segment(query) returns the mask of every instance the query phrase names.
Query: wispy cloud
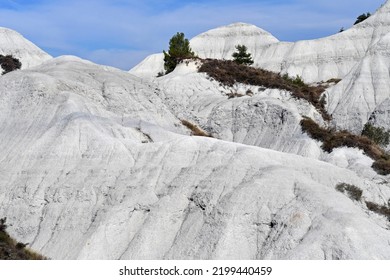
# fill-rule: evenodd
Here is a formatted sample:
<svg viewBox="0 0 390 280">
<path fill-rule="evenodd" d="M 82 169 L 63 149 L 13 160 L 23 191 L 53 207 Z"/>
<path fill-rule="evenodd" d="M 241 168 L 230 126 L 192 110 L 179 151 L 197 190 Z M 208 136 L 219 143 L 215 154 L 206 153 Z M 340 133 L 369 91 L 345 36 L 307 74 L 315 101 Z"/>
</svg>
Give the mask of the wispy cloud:
<svg viewBox="0 0 390 280">
<path fill-rule="evenodd" d="M 169 0 L 165 1 L 151 0 L 138 1 L 130 0 L 1 0 L 0 4 L 0 25 L 14 29 L 53 55 L 72 54 L 97 62 L 125 69 L 131 68 L 148 54 L 162 51 L 167 45 L 170 37 L 178 31 L 185 32 L 188 38 L 212 28 L 238 21 L 251 23 L 269 31 L 282 40 L 292 41 L 326 36 L 336 32 L 343 26 L 348 27 L 360 13 L 370 11 L 372 12 L 382 4 L 384 0 L 345 0 L 341 1 L 329 0 L 310 1 L 306 0 L 247 0 L 185 1 Z"/>
</svg>

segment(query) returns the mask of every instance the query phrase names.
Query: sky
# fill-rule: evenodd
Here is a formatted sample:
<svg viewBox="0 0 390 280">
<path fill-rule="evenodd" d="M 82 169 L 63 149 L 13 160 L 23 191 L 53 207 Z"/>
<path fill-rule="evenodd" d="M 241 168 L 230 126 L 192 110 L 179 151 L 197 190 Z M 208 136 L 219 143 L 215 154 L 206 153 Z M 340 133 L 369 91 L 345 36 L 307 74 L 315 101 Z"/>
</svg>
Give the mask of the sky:
<svg viewBox="0 0 390 280">
<path fill-rule="evenodd" d="M 186 0 L 169 0 L 165 1 L 151 0 L 0 0 L 0 26 L 13 29 L 53 56 L 68 55 L 75 55 L 94 62 L 128 70 L 140 62 L 148 55 L 168 50 L 169 40 L 177 32 L 184 32 L 189 39 L 210 29 L 236 22 L 243 22 L 253 24 L 266 30 L 282 41 L 294 41 L 319 38 L 337 33 L 341 27 L 349 28 L 360 14 L 368 12 L 374 13 L 386 0 L 380 0 L 214 0 L 200 0 L 196 1 Z"/>
</svg>

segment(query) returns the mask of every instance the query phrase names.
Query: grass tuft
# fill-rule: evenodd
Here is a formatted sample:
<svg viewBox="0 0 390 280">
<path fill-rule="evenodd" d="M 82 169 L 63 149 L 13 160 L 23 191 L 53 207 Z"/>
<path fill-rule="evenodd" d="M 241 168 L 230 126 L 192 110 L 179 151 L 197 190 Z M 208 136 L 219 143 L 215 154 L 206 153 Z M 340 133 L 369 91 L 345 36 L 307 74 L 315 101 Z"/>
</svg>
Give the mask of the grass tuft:
<svg viewBox="0 0 390 280">
<path fill-rule="evenodd" d="M 360 201 L 362 197 L 363 191 L 357 187 L 356 186 L 344 183 L 341 183 L 336 186 L 336 190 L 337 190 L 342 193 L 347 193 L 347 194 L 351 199 L 356 201 Z"/>
</svg>

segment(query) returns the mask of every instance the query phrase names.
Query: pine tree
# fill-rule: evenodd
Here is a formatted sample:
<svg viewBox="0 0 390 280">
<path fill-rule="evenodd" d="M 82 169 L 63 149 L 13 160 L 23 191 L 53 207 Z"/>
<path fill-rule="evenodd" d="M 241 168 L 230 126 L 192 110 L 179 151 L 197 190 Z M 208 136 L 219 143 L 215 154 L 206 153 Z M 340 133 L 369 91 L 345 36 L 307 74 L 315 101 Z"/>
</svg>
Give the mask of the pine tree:
<svg viewBox="0 0 390 280">
<path fill-rule="evenodd" d="M 165 50 L 163 51 L 164 55 L 164 67 L 166 71 L 166 75 L 167 74 L 173 71 L 178 63 L 185 59 L 189 58 L 193 58 L 195 56 L 193 51 L 191 50 L 189 40 L 185 38 L 185 37 L 184 33 L 181 33 L 177 32 L 177 34 L 173 36 L 170 40 L 169 45 L 169 49 L 167 53 Z"/>
<path fill-rule="evenodd" d="M 250 53 L 247 53 L 247 47 L 244 45 L 238 45 L 237 47 L 236 45 L 237 52 L 234 52 L 232 56 L 233 56 L 234 59 L 233 60 L 239 64 L 248 65 L 252 65 L 254 62 L 252 58 Z"/>
</svg>

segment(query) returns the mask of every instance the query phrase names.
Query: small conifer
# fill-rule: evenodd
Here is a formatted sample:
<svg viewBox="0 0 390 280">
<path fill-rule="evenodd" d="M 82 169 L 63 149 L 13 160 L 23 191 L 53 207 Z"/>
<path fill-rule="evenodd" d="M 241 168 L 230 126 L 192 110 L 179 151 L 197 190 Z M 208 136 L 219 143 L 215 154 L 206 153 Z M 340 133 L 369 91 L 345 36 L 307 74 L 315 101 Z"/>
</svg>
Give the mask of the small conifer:
<svg viewBox="0 0 390 280">
<path fill-rule="evenodd" d="M 247 47 L 244 45 L 237 45 L 236 47 L 237 51 L 233 53 L 233 60 L 239 64 L 246 65 L 252 65 L 254 62 L 252 58 L 250 53 L 247 53 Z"/>
<path fill-rule="evenodd" d="M 194 52 L 191 50 L 189 40 L 185 38 L 185 37 L 184 33 L 179 33 L 179 32 L 171 38 L 169 44 L 169 49 L 167 53 L 165 50 L 163 51 L 164 55 L 164 67 L 166 71 L 166 75 L 167 74 L 173 71 L 176 67 L 179 62 L 185 59 L 192 58 L 194 57 Z"/>
</svg>

